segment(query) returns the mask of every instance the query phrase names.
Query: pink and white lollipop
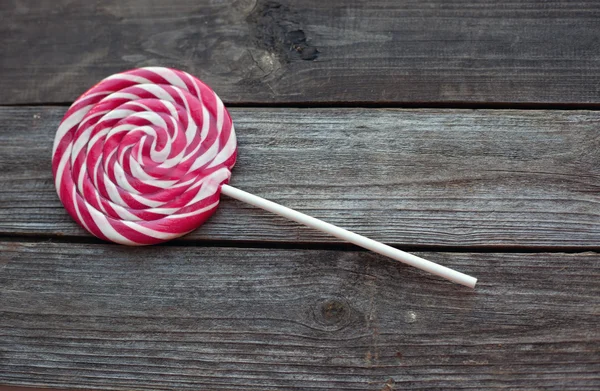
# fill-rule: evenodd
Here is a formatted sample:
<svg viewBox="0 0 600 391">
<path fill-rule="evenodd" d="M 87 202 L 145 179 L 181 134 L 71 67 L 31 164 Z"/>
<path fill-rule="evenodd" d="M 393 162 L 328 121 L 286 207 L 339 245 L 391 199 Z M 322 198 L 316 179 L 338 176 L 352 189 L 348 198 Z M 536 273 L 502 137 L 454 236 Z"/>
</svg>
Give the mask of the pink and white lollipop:
<svg viewBox="0 0 600 391">
<path fill-rule="evenodd" d="M 219 202 L 220 186 L 229 179 L 236 157 L 236 138 L 231 118 L 221 101 L 209 87 L 185 72 L 164 68 L 145 68 L 112 75 L 93 87 L 74 102 L 65 115 L 57 131 L 53 152 L 53 170 L 57 192 L 67 211 L 80 225 L 99 238 L 127 245 L 144 245 L 157 243 L 181 236 L 195 229 L 213 214 Z"/>
<path fill-rule="evenodd" d="M 232 119 L 219 98 L 207 85 L 185 72 L 161 67 L 150 67 L 132 70 L 107 77 L 78 98 L 67 111 L 59 127 L 54 141 L 52 166 L 58 195 L 70 216 L 89 232 L 102 239 L 128 245 L 146 245 L 166 241 L 186 234 L 203 224 L 217 209 L 221 193 L 280 215 L 384 255 L 470 287 L 474 287 L 477 279 L 335 226 L 227 185 L 236 159 L 237 145 Z"/>
</svg>

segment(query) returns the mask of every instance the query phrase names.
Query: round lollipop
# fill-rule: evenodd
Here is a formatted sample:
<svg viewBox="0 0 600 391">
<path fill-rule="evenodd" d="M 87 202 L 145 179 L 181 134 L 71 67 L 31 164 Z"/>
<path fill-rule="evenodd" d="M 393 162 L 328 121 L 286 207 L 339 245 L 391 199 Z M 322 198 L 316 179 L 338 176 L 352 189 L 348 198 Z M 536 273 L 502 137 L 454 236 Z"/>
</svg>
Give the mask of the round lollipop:
<svg viewBox="0 0 600 391">
<path fill-rule="evenodd" d="M 52 167 L 58 195 L 70 216 L 89 232 L 102 239 L 128 245 L 145 245 L 158 243 L 185 235 L 205 222 L 216 211 L 221 193 L 264 209 L 379 253 L 466 286 L 474 287 L 477 279 L 335 226 L 227 185 L 236 159 L 237 145 L 233 123 L 221 100 L 208 86 L 186 72 L 162 67 L 150 67 L 131 70 L 107 77 L 78 98 L 67 111 L 59 127 L 54 141 Z"/>
</svg>

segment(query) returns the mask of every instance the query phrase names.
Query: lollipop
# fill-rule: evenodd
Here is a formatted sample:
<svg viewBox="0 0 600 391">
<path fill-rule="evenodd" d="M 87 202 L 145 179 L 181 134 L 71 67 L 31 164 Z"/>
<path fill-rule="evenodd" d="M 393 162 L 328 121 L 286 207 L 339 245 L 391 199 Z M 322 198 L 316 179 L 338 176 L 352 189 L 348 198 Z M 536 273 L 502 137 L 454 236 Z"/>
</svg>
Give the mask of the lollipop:
<svg viewBox="0 0 600 391">
<path fill-rule="evenodd" d="M 159 67 L 150 67 L 132 70 L 107 77 L 78 98 L 67 111 L 57 131 L 54 143 L 52 165 L 57 193 L 71 217 L 92 234 L 102 239 L 126 245 L 146 245 L 158 243 L 185 235 L 205 222 L 216 211 L 221 193 L 330 234 L 342 239 L 466 286 L 474 287 L 477 279 L 319 220 L 227 185 L 236 159 L 237 145 L 232 120 L 219 97 L 206 85 L 196 78 L 182 71 Z"/>
</svg>

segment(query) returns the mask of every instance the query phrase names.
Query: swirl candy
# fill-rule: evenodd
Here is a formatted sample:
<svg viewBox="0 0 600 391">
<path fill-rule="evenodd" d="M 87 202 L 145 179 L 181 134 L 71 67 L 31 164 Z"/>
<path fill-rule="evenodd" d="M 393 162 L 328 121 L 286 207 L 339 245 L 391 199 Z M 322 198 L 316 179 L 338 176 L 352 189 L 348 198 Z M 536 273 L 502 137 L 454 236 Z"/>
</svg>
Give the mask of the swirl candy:
<svg viewBox="0 0 600 391">
<path fill-rule="evenodd" d="M 332 225 L 228 185 L 237 150 L 235 133 L 231 118 L 218 96 L 205 83 L 182 71 L 159 67 L 151 67 L 132 70 L 107 77 L 78 98 L 67 111 L 57 131 L 54 143 L 52 165 L 56 188 L 60 199 L 72 218 L 88 231 L 99 238 L 127 245 L 146 245 L 166 241 L 186 234 L 203 224 L 217 209 L 221 193 L 330 234 L 342 239 L 464 285 L 474 287 L 477 279 Z"/>
<path fill-rule="evenodd" d="M 57 192 L 68 212 L 80 225 L 99 238 L 129 245 L 142 245 L 158 243 L 184 235 L 199 226 L 214 213 L 219 202 L 220 185 L 228 181 L 236 158 L 236 140 L 232 121 L 222 102 L 213 91 L 199 80 L 184 72 L 163 68 L 147 68 L 133 70 L 108 77 L 93 87 L 74 102 L 65 115 L 56 134 L 53 153 L 53 170 Z"/>
</svg>

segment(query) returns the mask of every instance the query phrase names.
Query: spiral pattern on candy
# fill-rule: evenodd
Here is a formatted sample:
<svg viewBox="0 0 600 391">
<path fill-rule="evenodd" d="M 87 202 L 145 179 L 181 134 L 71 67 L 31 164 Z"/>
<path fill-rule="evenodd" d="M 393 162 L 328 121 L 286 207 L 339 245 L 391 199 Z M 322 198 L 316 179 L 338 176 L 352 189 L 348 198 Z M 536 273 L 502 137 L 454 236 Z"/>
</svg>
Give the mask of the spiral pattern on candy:
<svg viewBox="0 0 600 391">
<path fill-rule="evenodd" d="M 147 245 L 161 242 L 181 236 L 197 228 L 211 216 L 218 206 L 221 185 L 228 182 L 236 158 L 237 144 L 231 117 L 216 94 L 200 80 L 182 71 L 159 67 L 150 67 L 132 70 L 107 77 L 77 99 L 67 111 L 57 131 L 54 143 L 52 165 L 57 193 L 68 212 L 81 226 L 99 238 L 127 245 Z"/>
</svg>

